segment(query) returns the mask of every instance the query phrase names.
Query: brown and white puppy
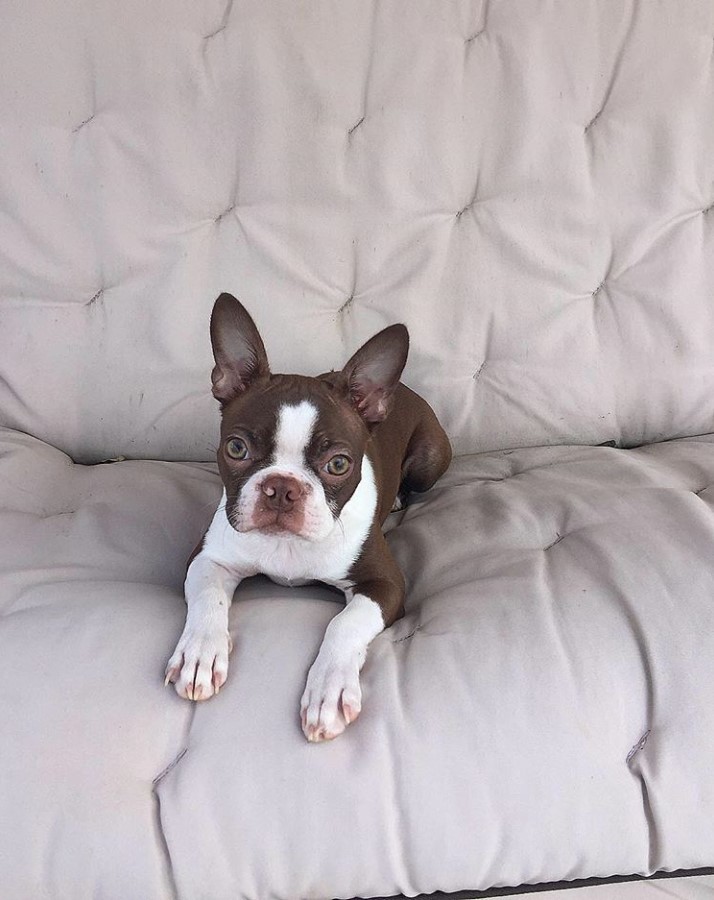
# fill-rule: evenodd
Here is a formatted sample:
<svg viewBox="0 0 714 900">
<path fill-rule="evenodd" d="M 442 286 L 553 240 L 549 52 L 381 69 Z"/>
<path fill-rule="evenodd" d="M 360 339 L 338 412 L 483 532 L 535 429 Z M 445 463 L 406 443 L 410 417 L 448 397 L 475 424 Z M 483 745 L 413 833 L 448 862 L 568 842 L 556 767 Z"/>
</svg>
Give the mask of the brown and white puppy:
<svg viewBox="0 0 714 900">
<path fill-rule="evenodd" d="M 222 409 L 221 443 L 216 457 L 225 491 L 208 530 L 189 562 L 185 584 L 187 616 L 184 630 L 166 669 L 166 682 L 174 682 L 179 695 L 197 701 L 216 695 L 226 679 L 231 642 L 228 630 L 228 610 L 239 581 L 261 572 L 280 584 L 294 585 L 318 580 L 342 589 L 347 605 L 328 625 L 319 653 L 309 671 L 301 705 L 302 729 L 310 742 L 335 738 L 358 716 L 362 705 L 359 675 L 370 641 L 403 614 L 405 582 L 380 529 L 401 494 L 429 489 L 447 468 L 451 458 L 450 444 L 432 409 L 422 398 L 398 381 L 408 354 L 408 331 L 400 323 L 383 329 L 356 352 L 342 370 L 315 377 L 271 374 L 262 339 L 246 309 L 231 295 L 224 293 L 216 300 L 211 319 L 211 338 L 216 366 L 212 372 L 213 392 Z"/>
</svg>

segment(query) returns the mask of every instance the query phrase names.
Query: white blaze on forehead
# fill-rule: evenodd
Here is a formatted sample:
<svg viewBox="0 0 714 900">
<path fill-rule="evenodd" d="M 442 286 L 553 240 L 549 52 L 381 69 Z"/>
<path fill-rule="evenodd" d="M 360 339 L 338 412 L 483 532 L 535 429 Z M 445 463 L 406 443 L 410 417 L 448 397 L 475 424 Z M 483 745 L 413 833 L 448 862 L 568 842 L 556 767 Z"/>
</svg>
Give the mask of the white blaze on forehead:
<svg viewBox="0 0 714 900">
<path fill-rule="evenodd" d="M 275 447 L 273 465 L 290 465 L 304 468 L 306 451 L 312 437 L 318 414 L 317 408 L 311 403 L 307 401 L 303 401 L 296 405 L 284 405 L 279 409 L 275 439 Z"/>
</svg>

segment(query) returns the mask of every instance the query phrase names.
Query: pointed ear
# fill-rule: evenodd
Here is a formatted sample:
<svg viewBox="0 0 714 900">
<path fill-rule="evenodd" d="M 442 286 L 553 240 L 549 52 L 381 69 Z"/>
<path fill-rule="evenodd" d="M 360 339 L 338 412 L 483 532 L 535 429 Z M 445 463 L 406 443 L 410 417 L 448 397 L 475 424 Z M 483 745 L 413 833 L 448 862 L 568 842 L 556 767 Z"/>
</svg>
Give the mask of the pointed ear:
<svg viewBox="0 0 714 900">
<path fill-rule="evenodd" d="M 223 405 L 242 393 L 257 379 L 271 374 L 263 342 L 251 317 L 239 301 L 229 293 L 222 293 L 215 302 L 211 316 L 210 330 L 215 366 L 211 374 L 213 395 Z"/>
<path fill-rule="evenodd" d="M 375 424 L 384 420 L 388 414 L 391 406 L 391 400 L 406 362 L 409 346 L 409 337 L 407 329 L 403 324 L 395 324 L 384 329 L 367 341 L 352 357 L 342 370 L 347 382 L 350 399 L 357 410 L 368 425 Z"/>
</svg>

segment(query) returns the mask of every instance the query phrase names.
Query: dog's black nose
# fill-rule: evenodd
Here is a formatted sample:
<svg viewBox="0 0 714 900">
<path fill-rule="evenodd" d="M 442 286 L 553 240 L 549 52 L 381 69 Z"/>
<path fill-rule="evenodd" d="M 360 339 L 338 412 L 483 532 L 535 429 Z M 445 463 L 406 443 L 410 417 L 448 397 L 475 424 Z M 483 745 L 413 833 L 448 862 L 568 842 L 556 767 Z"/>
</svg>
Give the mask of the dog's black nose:
<svg viewBox="0 0 714 900">
<path fill-rule="evenodd" d="M 304 492 L 302 484 L 296 479 L 288 476 L 276 475 L 270 475 L 262 482 L 261 489 L 264 496 L 264 503 L 268 508 L 276 510 L 288 510 L 292 508 L 296 501 L 300 499 Z"/>
</svg>

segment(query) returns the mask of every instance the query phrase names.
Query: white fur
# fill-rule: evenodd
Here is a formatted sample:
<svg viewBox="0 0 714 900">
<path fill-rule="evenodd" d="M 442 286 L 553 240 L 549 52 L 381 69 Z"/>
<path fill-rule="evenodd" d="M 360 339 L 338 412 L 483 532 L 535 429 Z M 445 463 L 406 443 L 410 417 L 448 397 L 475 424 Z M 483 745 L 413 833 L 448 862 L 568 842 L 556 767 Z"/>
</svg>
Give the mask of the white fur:
<svg viewBox="0 0 714 900">
<path fill-rule="evenodd" d="M 303 401 L 297 405 L 289 405 L 285 404 L 279 409 L 275 440 L 274 465 L 305 467 L 305 451 L 312 436 L 318 413 L 317 409 L 311 402 Z"/>
<path fill-rule="evenodd" d="M 299 481 L 305 493 L 304 508 L 305 518 L 300 537 L 312 541 L 320 541 L 327 537 L 334 525 L 334 518 L 329 508 L 321 481 L 306 463 L 306 450 L 311 439 L 318 414 L 317 408 L 306 400 L 297 405 L 283 405 L 278 412 L 274 453 L 269 465 L 261 469 L 250 477 L 244 486 L 234 512 L 234 524 L 238 531 L 249 531 L 256 526 L 254 516 L 257 502 L 262 498 L 262 485 L 265 479 L 272 475 L 284 475 L 293 477 Z"/>
<path fill-rule="evenodd" d="M 341 612 L 328 625 L 319 653 L 308 674 L 306 685 L 301 701 L 301 716 L 303 731 L 308 740 L 315 742 L 332 739 L 338 735 L 358 716 L 361 709 L 361 693 L 359 673 L 365 660 L 368 645 L 384 628 L 383 616 L 379 605 L 364 594 L 356 593 Z"/>
<path fill-rule="evenodd" d="M 298 584 L 317 580 L 336 585 L 346 593 L 347 605 L 329 624 L 320 651 L 309 672 L 301 704 L 302 729 L 310 742 L 335 738 L 360 713 L 361 699 L 359 675 L 370 641 L 385 628 L 380 606 L 369 597 L 353 591 L 354 586 L 348 575 L 363 546 L 373 520 L 377 502 L 377 490 L 371 461 L 364 456 L 359 484 L 336 521 L 329 510 L 320 481 L 307 469 L 304 455 L 318 414 L 314 406 L 305 402 L 298 406 L 281 408 L 276 436 L 276 451 L 271 465 L 257 474 L 262 478 L 267 471 L 278 471 L 308 480 L 310 476 L 318 482 L 319 491 L 313 486 L 313 504 L 322 503 L 329 518 L 329 524 L 316 512 L 323 532 L 317 538 L 313 529 L 310 539 L 291 534 L 265 534 L 255 530 L 239 531 L 227 519 L 225 491 L 204 539 L 203 548 L 189 566 L 184 588 L 188 609 L 185 629 L 166 670 L 167 681 L 174 681 L 178 694 L 193 700 L 205 699 L 217 693 L 227 676 L 230 639 L 228 632 L 228 609 L 235 589 L 242 579 L 261 572 L 280 584 Z"/>
<path fill-rule="evenodd" d="M 185 595 L 188 609 L 185 626 L 176 648 L 166 667 L 166 683 L 174 681 L 178 695 L 194 700 L 205 699 L 217 693 L 226 680 L 228 669 L 228 658 L 232 645 L 228 629 L 228 610 L 240 577 L 199 553 L 189 567 L 185 583 Z"/>
<path fill-rule="evenodd" d="M 206 534 L 200 556 L 208 558 L 236 575 L 239 579 L 261 573 L 282 584 L 295 584 L 318 580 L 332 584 L 344 589 L 349 586 L 347 576 L 363 545 L 373 519 L 377 501 L 377 492 L 372 466 L 368 458 L 363 457 L 361 479 L 355 491 L 336 521 L 330 514 L 332 524 L 329 532 L 321 541 L 312 541 L 290 534 L 265 534 L 258 531 L 238 532 L 230 524 L 225 513 L 226 495 L 224 490 L 219 506 Z"/>
</svg>

